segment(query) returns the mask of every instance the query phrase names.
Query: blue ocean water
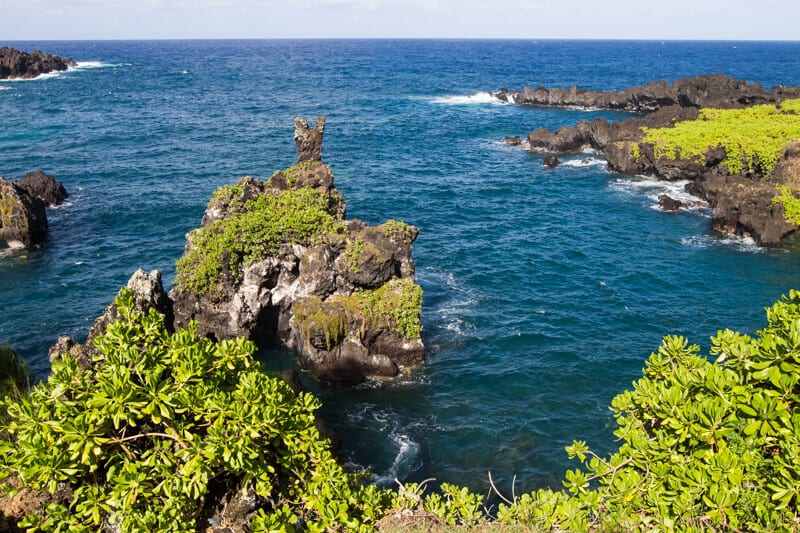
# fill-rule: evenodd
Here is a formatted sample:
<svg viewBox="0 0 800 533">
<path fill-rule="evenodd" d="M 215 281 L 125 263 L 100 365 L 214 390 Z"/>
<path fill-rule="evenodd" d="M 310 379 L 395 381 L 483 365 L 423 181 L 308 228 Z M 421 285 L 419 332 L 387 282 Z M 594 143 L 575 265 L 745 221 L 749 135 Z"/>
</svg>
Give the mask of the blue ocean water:
<svg viewBox="0 0 800 533">
<path fill-rule="evenodd" d="M 324 155 L 348 201 L 348 215 L 375 224 L 395 217 L 421 227 L 414 254 L 425 295 L 423 318 L 427 365 L 396 383 L 350 388 L 311 385 L 324 400 L 322 414 L 341 436 L 344 456 L 352 463 L 370 468 L 381 482 L 435 478 L 485 490 L 488 470 L 503 488 L 517 475 L 516 491 L 557 485 L 569 463 L 562 448 L 577 437 L 603 453 L 614 449 L 609 401 L 639 375 L 644 361 L 665 334 L 681 334 L 702 345 L 721 327 L 753 332 L 764 324 L 763 308 L 800 283 L 797 250 L 762 250 L 745 241 L 722 238 L 711 233 L 708 209 L 669 215 L 653 208 L 665 185 L 611 173 L 594 153 L 578 154 L 556 169 L 543 169 L 541 158 L 502 144 L 505 135 L 523 135 L 540 126 L 557 127 L 593 117 L 624 118 L 625 114 L 527 108 L 491 103 L 485 91 L 536 85 L 618 89 L 652 80 L 721 72 L 767 85 L 800 85 L 800 43 L 727 42 L 401 41 L 292 41 L 22 42 L 2 43 L 28 50 L 38 48 L 77 59 L 80 69 L 34 81 L 0 82 L 0 175 L 13 179 L 40 168 L 58 177 L 72 194 L 66 205 L 50 211 L 51 237 L 41 249 L 20 253 L 0 249 L 0 341 L 21 353 L 41 378 L 48 373 L 47 349 L 62 333 L 84 339 L 88 327 L 136 268 L 161 269 L 168 283 L 183 249 L 185 233 L 198 225 L 213 189 L 248 174 L 264 178 L 294 162 L 293 117 L 327 115 Z M 291 363 L 291 355 L 278 348 L 260 354 L 275 369 Z"/>
</svg>

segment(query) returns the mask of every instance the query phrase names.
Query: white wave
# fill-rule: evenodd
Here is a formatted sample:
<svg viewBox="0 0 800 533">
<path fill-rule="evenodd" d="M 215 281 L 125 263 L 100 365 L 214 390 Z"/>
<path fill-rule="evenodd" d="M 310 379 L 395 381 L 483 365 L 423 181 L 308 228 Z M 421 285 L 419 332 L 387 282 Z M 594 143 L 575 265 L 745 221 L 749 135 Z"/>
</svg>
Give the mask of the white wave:
<svg viewBox="0 0 800 533">
<path fill-rule="evenodd" d="M 560 163 L 565 166 L 581 168 L 584 167 L 595 167 L 606 166 L 607 162 L 603 159 L 592 157 L 587 158 L 567 160 Z"/>
<path fill-rule="evenodd" d="M 610 186 L 614 189 L 630 194 L 643 195 L 654 202 L 650 207 L 660 211 L 659 196 L 664 195 L 686 204 L 683 210 L 703 212 L 710 206 L 704 200 L 685 191 L 688 180 L 669 181 L 643 176 L 617 178 Z"/>
<path fill-rule="evenodd" d="M 109 68 L 123 66 L 123 64 L 117 64 L 107 63 L 100 61 L 81 61 L 77 62 L 77 66 L 73 68 L 77 70 L 84 69 Z"/>
<path fill-rule="evenodd" d="M 696 248 L 731 247 L 741 252 L 754 253 L 765 253 L 767 249 L 758 245 L 751 237 L 740 237 L 733 235 L 727 235 L 723 237 L 718 237 L 711 235 L 705 235 L 703 236 L 694 236 L 681 239 L 680 243 L 685 246 Z"/>
<path fill-rule="evenodd" d="M 12 87 L 4 86 L 0 86 L 0 91 L 10 90 L 11 88 Z"/>
<path fill-rule="evenodd" d="M 447 95 L 430 99 L 431 102 L 436 104 L 455 105 L 491 104 L 494 105 L 507 105 L 507 103 L 495 98 L 490 92 L 481 92 L 468 95 Z"/>
<path fill-rule="evenodd" d="M 390 435 L 393 442 L 397 447 L 397 452 L 392 464 L 384 474 L 374 476 L 374 482 L 379 485 L 386 486 L 393 485 L 396 479 L 400 479 L 404 478 L 418 460 L 420 451 L 420 445 L 407 434 L 399 433 L 394 433 Z"/>
</svg>

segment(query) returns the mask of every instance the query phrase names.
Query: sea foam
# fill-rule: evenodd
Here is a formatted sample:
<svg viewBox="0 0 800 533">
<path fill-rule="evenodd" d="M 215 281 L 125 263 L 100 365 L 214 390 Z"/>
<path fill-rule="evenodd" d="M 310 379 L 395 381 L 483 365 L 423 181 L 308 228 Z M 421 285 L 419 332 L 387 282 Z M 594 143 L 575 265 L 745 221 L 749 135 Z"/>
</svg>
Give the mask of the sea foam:
<svg viewBox="0 0 800 533">
<path fill-rule="evenodd" d="M 656 210 L 662 210 L 659 203 L 659 196 L 666 195 L 687 205 L 682 209 L 698 213 L 702 215 L 707 213 L 709 205 L 704 200 L 685 191 L 685 187 L 689 182 L 688 180 L 666 181 L 644 176 L 634 176 L 615 179 L 610 185 L 611 188 L 629 194 L 644 195 L 653 202 L 650 207 Z"/>
<path fill-rule="evenodd" d="M 453 105 L 468 105 L 481 104 L 504 105 L 508 104 L 496 98 L 489 92 L 480 92 L 468 95 L 447 95 L 433 98 L 429 101 L 436 104 Z"/>
</svg>

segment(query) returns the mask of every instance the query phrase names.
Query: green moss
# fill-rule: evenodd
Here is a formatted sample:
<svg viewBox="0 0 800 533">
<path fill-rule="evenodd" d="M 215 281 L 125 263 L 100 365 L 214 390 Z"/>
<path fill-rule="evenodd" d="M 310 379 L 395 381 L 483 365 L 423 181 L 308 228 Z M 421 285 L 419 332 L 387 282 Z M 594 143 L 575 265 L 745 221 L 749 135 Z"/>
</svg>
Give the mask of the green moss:
<svg viewBox="0 0 800 533">
<path fill-rule="evenodd" d="M 800 107 L 800 100 L 786 100 L 779 108 L 773 105 L 758 105 L 743 109 L 702 109 L 697 120 L 680 122 L 673 127 L 656 129 L 644 128 L 644 142 L 653 144 L 656 156 L 671 159 L 692 159 L 704 164 L 706 151 L 721 146 L 726 150 L 725 164 L 731 174 L 746 171 L 755 171 L 767 176 L 772 172 L 784 147 L 792 140 L 800 138 L 800 116 L 794 112 Z"/>
<path fill-rule="evenodd" d="M 8 186 L 4 187 L 0 187 L 0 227 L 6 227 L 11 226 L 14 208 L 16 202 L 12 196 L 8 191 Z"/>
<path fill-rule="evenodd" d="M 190 235 L 192 246 L 190 251 L 177 262 L 179 288 L 203 294 L 216 292 L 222 273 L 228 271 L 235 282 L 240 281 L 244 268 L 275 253 L 283 242 L 310 245 L 321 243 L 330 235 L 347 233 L 345 227 L 334 215 L 336 205 L 332 198 L 311 188 L 283 191 L 278 194 L 266 194 L 245 203 L 243 211 L 193 231 Z M 219 194 L 228 194 L 230 190 Z"/>
<path fill-rule="evenodd" d="M 360 273 L 360 269 L 359 265 L 362 254 L 367 243 L 361 239 L 349 239 L 346 246 L 345 253 L 347 260 L 347 265 L 352 272 L 357 274 Z"/>
<path fill-rule="evenodd" d="M 637 161 L 640 159 L 641 155 L 640 147 L 638 143 L 632 143 L 629 147 L 629 154 L 631 158 L 633 161 Z"/>
<path fill-rule="evenodd" d="M 796 196 L 794 191 L 789 186 L 778 186 L 778 189 L 781 194 L 772 199 L 772 204 L 780 203 L 783 205 L 784 211 L 784 216 L 786 220 L 795 225 L 800 226 L 800 199 Z"/>
<path fill-rule="evenodd" d="M 401 221 L 390 219 L 384 225 L 386 237 L 404 242 L 410 245 L 413 239 L 413 230 L 409 225 Z"/>
<path fill-rule="evenodd" d="M 367 328 L 381 324 L 386 325 L 407 339 L 413 339 L 421 337 L 422 327 L 420 319 L 422 303 L 422 289 L 411 279 L 394 278 L 376 290 L 368 291 L 358 291 L 348 296 L 336 295 L 323 302 L 317 297 L 312 297 L 296 304 L 293 311 L 295 320 L 300 327 L 306 342 L 310 341 L 312 335 L 322 333 L 325 337 L 328 351 L 343 340 L 351 329 L 355 333 L 360 332 L 362 337 Z"/>
</svg>

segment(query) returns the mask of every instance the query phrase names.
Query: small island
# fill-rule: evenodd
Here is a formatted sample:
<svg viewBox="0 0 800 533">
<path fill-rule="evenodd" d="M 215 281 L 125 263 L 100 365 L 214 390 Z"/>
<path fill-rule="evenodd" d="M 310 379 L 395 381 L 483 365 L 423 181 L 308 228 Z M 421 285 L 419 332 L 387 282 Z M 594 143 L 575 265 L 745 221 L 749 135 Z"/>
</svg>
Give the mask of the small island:
<svg viewBox="0 0 800 533">
<path fill-rule="evenodd" d="M 507 138 L 506 142 L 542 154 L 560 154 L 580 151 L 589 146 L 604 155 L 611 170 L 630 175 L 649 175 L 668 180 L 688 180 L 687 191 L 707 201 L 713 209 L 713 228 L 722 233 L 752 238 L 760 246 L 776 246 L 800 227 L 800 201 L 797 197 L 800 176 L 800 87 L 775 87 L 768 91 L 759 85 L 718 74 L 678 80 L 670 85 L 663 81 L 618 92 L 536 88 L 513 93 L 503 89 L 494 95 L 502 101 L 523 105 L 620 110 L 647 114 L 612 123 L 602 119 L 584 120 L 554 132 L 544 128 L 533 131 L 525 138 Z M 661 202 L 672 211 L 682 207 L 666 196 Z"/>
<path fill-rule="evenodd" d="M 57 71 L 65 71 L 70 67 L 74 67 L 78 65 L 73 59 L 65 58 L 36 50 L 30 53 L 7 47 L 0 47 L 0 80 L 7 79 L 32 79 L 41 75 Z"/>
</svg>

